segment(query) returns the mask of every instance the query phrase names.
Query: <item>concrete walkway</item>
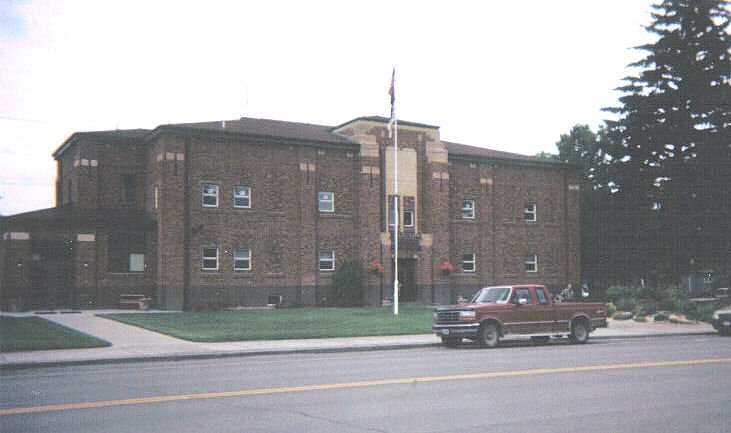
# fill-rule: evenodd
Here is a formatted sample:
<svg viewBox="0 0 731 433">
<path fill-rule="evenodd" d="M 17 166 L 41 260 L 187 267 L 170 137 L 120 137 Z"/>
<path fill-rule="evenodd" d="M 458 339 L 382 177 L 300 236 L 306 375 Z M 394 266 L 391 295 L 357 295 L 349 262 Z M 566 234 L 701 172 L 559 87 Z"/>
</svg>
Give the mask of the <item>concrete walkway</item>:
<svg viewBox="0 0 731 433">
<path fill-rule="evenodd" d="M 120 312 L 95 310 L 67 313 L 57 312 L 40 316 L 46 319 L 112 343 L 111 347 L 101 348 L 16 352 L 0 353 L 0 368 L 4 369 L 100 363 L 205 358 L 283 353 L 374 350 L 421 347 L 440 344 L 440 340 L 433 334 L 372 337 L 231 342 L 215 343 L 195 343 L 171 337 L 97 316 L 97 314 Z M 704 323 L 696 324 L 640 323 L 632 321 L 610 321 L 609 328 L 599 328 L 590 336 L 594 339 L 647 337 L 658 336 L 716 334 L 711 325 Z M 7 314 L 15 317 L 20 314 Z"/>
</svg>

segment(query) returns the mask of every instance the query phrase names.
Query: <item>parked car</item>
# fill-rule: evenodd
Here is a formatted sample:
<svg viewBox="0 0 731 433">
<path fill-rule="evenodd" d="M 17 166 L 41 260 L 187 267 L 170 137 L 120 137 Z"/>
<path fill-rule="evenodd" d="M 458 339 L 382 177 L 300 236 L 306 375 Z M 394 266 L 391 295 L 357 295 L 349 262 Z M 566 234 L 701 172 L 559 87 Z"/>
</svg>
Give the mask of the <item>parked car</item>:
<svg viewBox="0 0 731 433">
<path fill-rule="evenodd" d="M 433 332 L 442 339 L 443 344 L 448 347 L 455 347 L 464 339 L 475 340 L 483 347 L 495 347 L 501 338 L 510 334 L 532 337 L 537 340 L 545 340 L 566 335 L 575 343 L 584 343 L 595 328 L 607 326 L 606 306 L 602 303 L 578 302 L 567 302 L 553 303 L 547 287 L 540 285 L 510 285 L 484 288 L 477 292 L 470 302 L 452 306 L 437 307 L 434 312 Z"/>
<path fill-rule="evenodd" d="M 731 336 L 731 306 L 726 306 L 726 307 L 715 311 L 712 316 L 711 325 L 722 335 L 727 336 Z"/>
</svg>

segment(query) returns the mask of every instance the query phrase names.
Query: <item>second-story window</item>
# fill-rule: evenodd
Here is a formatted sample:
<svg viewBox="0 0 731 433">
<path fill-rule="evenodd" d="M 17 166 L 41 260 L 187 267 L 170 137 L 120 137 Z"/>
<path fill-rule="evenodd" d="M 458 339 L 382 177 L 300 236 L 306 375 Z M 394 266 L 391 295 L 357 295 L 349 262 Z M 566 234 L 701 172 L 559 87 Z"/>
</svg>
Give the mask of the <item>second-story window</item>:
<svg viewBox="0 0 731 433">
<path fill-rule="evenodd" d="M 219 193 L 218 185 L 209 183 L 204 183 L 202 189 L 202 203 L 204 207 L 218 207 L 218 191 Z"/>
<path fill-rule="evenodd" d="M 251 188 L 247 186 L 235 186 L 234 189 L 234 208 L 251 208 Z"/>
<path fill-rule="evenodd" d="M 529 222 L 533 222 L 537 221 L 537 215 L 536 204 L 534 203 L 527 203 L 524 208 L 524 220 Z"/>
<path fill-rule="evenodd" d="M 318 208 L 320 212 L 334 212 L 334 192 L 319 192 L 318 197 Z"/>
<path fill-rule="evenodd" d="M 465 219 L 474 219 L 475 217 L 475 201 L 473 200 L 464 200 L 462 204 L 462 218 Z"/>
</svg>

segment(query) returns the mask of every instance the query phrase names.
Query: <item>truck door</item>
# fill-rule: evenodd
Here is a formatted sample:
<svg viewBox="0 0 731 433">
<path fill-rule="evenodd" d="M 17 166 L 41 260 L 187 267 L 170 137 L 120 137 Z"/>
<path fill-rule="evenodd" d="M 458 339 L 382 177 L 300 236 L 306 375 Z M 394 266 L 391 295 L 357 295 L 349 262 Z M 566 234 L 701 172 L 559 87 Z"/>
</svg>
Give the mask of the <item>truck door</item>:
<svg viewBox="0 0 731 433">
<path fill-rule="evenodd" d="M 535 325 L 532 330 L 534 332 L 550 332 L 555 331 L 555 311 L 550 302 L 548 293 L 544 287 L 536 287 L 535 291 L 537 302 L 535 313 Z"/>
<path fill-rule="evenodd" d="M 529 288 L 516 288 L 511 299 L 509 304 L 510 308 L 504 318 L 504 325 L 507 331 L 513 333 L 530 333 L 535 326 L 535 314 L 536 304 L 534 301 Z"/>
</svg>

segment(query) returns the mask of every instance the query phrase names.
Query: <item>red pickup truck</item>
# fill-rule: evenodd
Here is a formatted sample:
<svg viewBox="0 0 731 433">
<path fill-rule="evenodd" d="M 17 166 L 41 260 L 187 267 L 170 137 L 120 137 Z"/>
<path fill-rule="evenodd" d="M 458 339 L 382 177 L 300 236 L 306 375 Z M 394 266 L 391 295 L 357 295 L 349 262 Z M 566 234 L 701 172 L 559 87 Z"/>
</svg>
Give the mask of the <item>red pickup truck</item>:
<svg viewBox="0 0 731 433">
<path fill-rule="evenodd" d="M 583 343 L 587 341 L 591 332 L 598 327 L 607 327 L 606 307 L 603 303 L 585 302 L 553 302 L 547 287 L 540 285 L 508 285 L 482 288 L 476 293 L 470 302 L 448 307 L 439 307 L 435 308 L 433 330 L 447 347 L 456 347 L 464 338 L 477 341 L 482 346 L 491 348 L 497 346 L 501 338 L 509 334 L 528 336 L 538 339 L 547 340 L 552 336 L 557 337 L 568 335 L 572 342 Z"/>
</svg>

